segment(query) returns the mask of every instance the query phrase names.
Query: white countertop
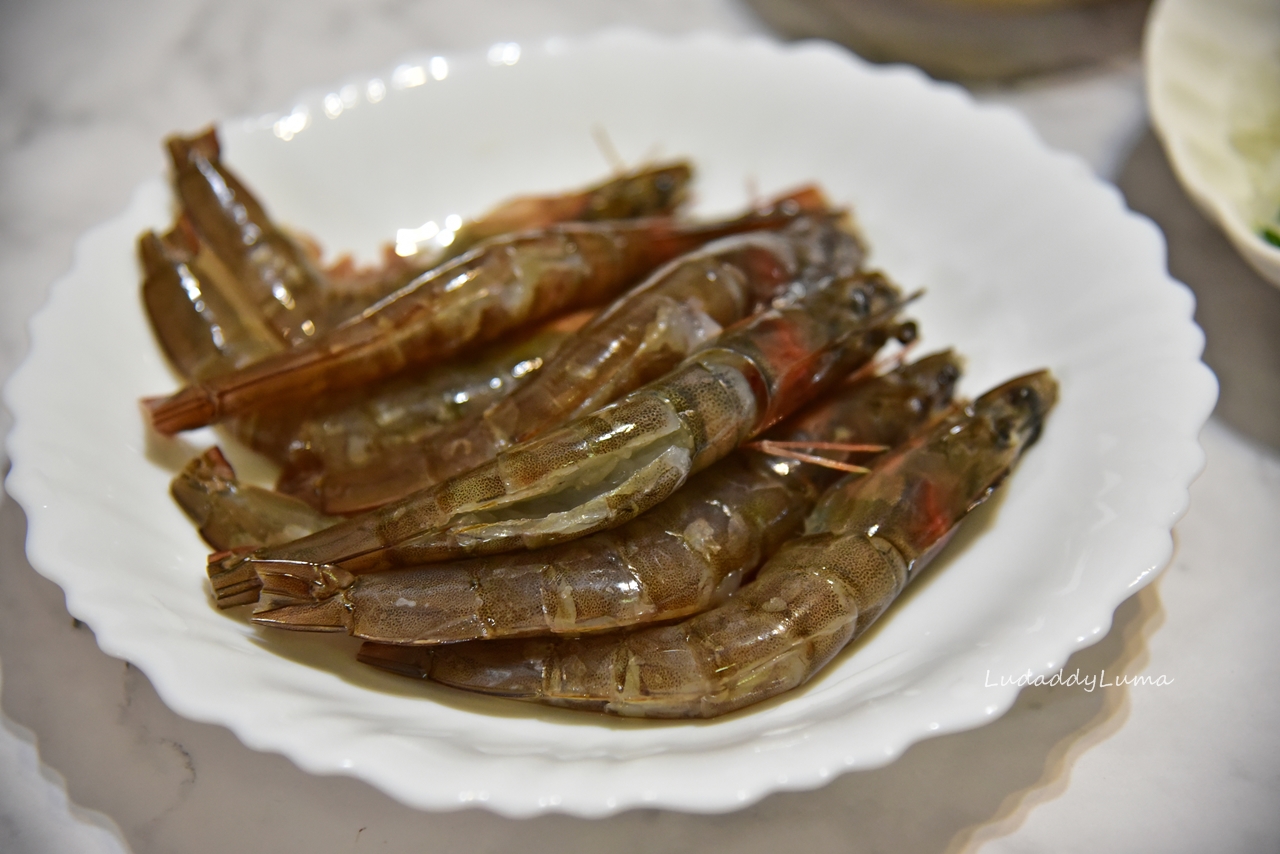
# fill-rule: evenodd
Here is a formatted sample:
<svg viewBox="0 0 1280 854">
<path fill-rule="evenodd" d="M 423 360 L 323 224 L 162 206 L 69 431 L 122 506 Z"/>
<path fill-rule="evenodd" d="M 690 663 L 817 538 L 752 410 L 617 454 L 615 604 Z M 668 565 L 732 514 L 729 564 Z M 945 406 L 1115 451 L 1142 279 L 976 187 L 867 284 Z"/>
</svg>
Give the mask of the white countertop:
<svg viewBox="0 0 1280 854">
<path fill-rule="evenodd" d="M 983 95 L 1023 110 L 1049 144 L 1078 153 L 1167 230 L 1173 271 L 1198 293 L 1209 361 L 1223 381 L 1222 403 L 1202 435 L 1208 462 L 1175 533 L 1176 556 L 1161 578 L 1118 608 L 1113 629 L 1100 643 L 1073 656 L 1064 670 L 1098 678 L 1098 688 L 1028 688 L 1010 712 L 987 727 L 921 742 L 885 768 L 845 775 L 817 792 L 777 794 L 741 812 L 716 817 L 640 810 L 593 822 L 556 815 L 518 822 L 476 810 L 437 814 L 415 812 L 355 779 L 310 777 L 281 757 L 248 750 L 223 728 L 186 721 L 166 708 L 141 672 L 98 651 L 90 631 L 72 622 L 58 588 L 35 573 L 24 557 L 25 516 L 0 493 L 0 852 L 165 852 L 425 850 L 618 851 L 1002 851 L 1280 851 L 1280 688 L 1279 577 L 1272 571 L 1280 545 L 1280 292 L 1256 279 L 1182 196 L 1145 124 L 1138 64 L 1124 63 Z M 71 247 L 82 230 L 119 212 L 135 184 L 163 169 L 161 136 L 220 118 L 277 109 L 298 92 L 358 71 L 384 68 L 412 49 L 463 50 L 626 24 L 668 34 L 702 28 L 737 34 L 766 32 L 746 9 L 726 0 L 597 3 L 586 0 L 383 3 L 281 0 L 264 9 L 245 1 L 97 4 L 52 0 L 0 8 L 0 381 L 13 373 L 27 349 L 26 322 L 45 299 L 48 285 L 69 267 Z M 1162 685 L 1102 686 L 1136 675 L 1165 678 Z"/>
</svg>

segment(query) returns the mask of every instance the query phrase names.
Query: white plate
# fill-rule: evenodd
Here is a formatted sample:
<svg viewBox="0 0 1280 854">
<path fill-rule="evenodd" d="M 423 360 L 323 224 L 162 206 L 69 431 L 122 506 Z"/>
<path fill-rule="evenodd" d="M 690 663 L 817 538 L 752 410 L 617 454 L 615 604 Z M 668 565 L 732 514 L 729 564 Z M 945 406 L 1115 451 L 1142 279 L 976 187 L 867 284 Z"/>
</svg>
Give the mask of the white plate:
<svg viewBox="0 0 1280 854">
<path fill-rule="evenodd" d="M 1153 123 L 1182 185 L 1206 214 L 1215 220 L 1245 259 L 1270 282 L 1280 287 L 1280 248 L 1269 244 L 1258 233 L 1265 222 L 1280 233 L 1280 4 L 1273 0 L 1162 0 L 1153 8 L 1146 33 L 1144 50 L 1148 100 Z"/>
<path fill-rule="evenodd" d="M 69 610 L 92 627 L 102 649 L 142 667 L 167 703 L 188 717 L 227 725 L 250 747 L 281 752 L 310 772 L 354 774 L 408 804 L 437 810 L 478 804 L 515 817 L 557 810 L 592 817 L 641 805 L 705 812 L 732 810 L 775 790 L 813 788 L 845 771 L 887 763 L 920 738 L 981 725 L 1012 705 L 1018 674 L 1056 672 L 1071 652 L 1103 637 L 1115 606 L 1152 578 L 1171 556 L 1170 528 L 1187 506 L 1187 486 L 1203 463 L 1196 437 L 1217 396 L 1187 289 L 1167 277 L 1161 235 L 1074 158 L 1047 151 L 1022 120 L 1005 109 L 977 107 L 960 88 L 932 83 L 914 69 L 872 68 L 834 46 L 700 38 L 670 41 L 620 32 L 579 43 L 524 49 L 514 66 L 450 56 L 443 81 L 408 69 L 383 79 L 422 82 L 369 103 L 367 81 L 356 81 L 357 106 L 326 118 L 321 93 L 309 101 L 310 123 L 287 142 L 272 131 L 274 118 L 223 125 L 227 156 L 282 220 L 316 233 L 329 246 L 370 251 L 398 228 L 480 210 L 513 191 L 573 186 L 605 171 L 592 132 L 600 127 L 633 162 L 656 149 L 695 157 L 702 212 L 736 208 L 751 181 L 764 193 L 818 178 L 835 199 L 854 204 L 877 263 L 909 288 L 928 287 L 918 312 L 928 347 L 955 345 L 970 358 L 965 387 L 971 394 L 1016 373 L 1048 365 L 1061 380 L 1061 401 L 1043 436 L 1003 491 L 870 635 L 803 691 L 712 723 L 651 723 L 617 720 L 467 695 L 386 675 L 350 662 L 351 638 L 261 632 L 210 605 L 201 541 L 166 493 L 172 471 L 214 435 L 171 441 L 148 438 L 135 400 L 175 387 L 140 312 L 133 244 L 139 230 L 169 221 L 170 196 L 161 177 L 141 185 L 126 212 L 83 236 L 70 271 L 32 324 L 32 352 L 5 392 L 17 422 L 9 441 L 13 467 L 7 486 L 29 515 L 28 552 L 33 566 L 65 588 Z"/>
</svg>

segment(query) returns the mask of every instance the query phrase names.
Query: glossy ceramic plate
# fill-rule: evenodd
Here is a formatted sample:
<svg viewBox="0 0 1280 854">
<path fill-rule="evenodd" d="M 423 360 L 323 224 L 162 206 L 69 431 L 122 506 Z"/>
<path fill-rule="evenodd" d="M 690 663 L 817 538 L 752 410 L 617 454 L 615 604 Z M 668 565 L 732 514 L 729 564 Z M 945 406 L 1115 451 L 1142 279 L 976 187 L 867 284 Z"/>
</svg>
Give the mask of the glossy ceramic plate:
<svg viewBox="0 0 1280 854">
<path fill-rule="evenodd" d="M 1280 241 L 1280 5 L 1273 0 L 1162 0 L 1153 8 L 1146 35 L 1144 52 L 1148 100 L 1155 129 L 1184 188 L 1208 216 L 1215 220 L 1244 258 L 1271 283 L 1280 286 L 1280 247 L 1263 240 L 1261 229 L 1268 226 Z"/>
<path fill-rule="evenodd" d="M 478 697 L 391 676 L 353 663 L 350 638 L 258 631 L 240 613 L 214 610 L 203 571 L 206 548 L 166 492 L 173 471 L 217 436 L 208 431 L 166 441 L 147 435 L 136 400 L 175 388 L 140 311 L 133 245 L 139 230 L 168 223 L 171 201 L 160 176 L 140 187 L 125 213 L 84 235 L 72 266 L 32 325 L 32 352 L 6 391 L 15 418 L 8 488 L 28 512 L 31 563 L 66 590 L 68 609 L 92 627 L 102 648 L 143 668 L 167 703 L 183 715 L 228 726 L 250 747 L 283 753 L 308 771 L 356 775 L 408 804 L 437 810 L 478 804 L 514 817 L 557 810 L 592 817 L 639 806 L 710 812 L 736 809 L 776 790 L 813 788 L 843 772 L 888 763 L 919 738 L 981 725 L 1009 709 L 1019 674 L 1054 672 L 1076 650 L 1104 636 L 1116 606 L 1160 571 L 1171 554 L 1170 529 L 1187 504 L 1187 485 L 1203 463 L 1196 437 L 1216 398 L 1187 289 L 1167 277 L 1161 235 L 1074 158 L 1047 151 L 1022 119 L 1003 109 L 979 107 L 959 88 L 934 84 L 913 69 L 868 67 L 839 48 L 702 37 L 671 42 L 624 32 L 573 44 L 498 48 L 488 56 L 431 58 L 306 97 L 279 115 L 222 125 L 227 159 L 265 199 L 278 219 L 317 234 L 327 246 L 369 253 L 398 229 L 478 212 L 513 192 L 566 188 L 597 178 L 608 169 L 596 141 L 602 130 L 631 163 L 658 152 L 695 158 L 700 214 L 737 209 L 753 187 L 764 194 L 817 178 L 834 198 L 853 205 L 879 265 L 909 289 L 928 288 L 917 308 L 927 347 L 957 346 L 970 360 L 964 388 L 971 395 L 1015 374 L 1047 365 L 1061 381 L 1061 400 L 1043 436 L 1008 483 L 872 632 L 805 689 L 714 722 L 660 723 L 620 720 Z"/>
</svg>

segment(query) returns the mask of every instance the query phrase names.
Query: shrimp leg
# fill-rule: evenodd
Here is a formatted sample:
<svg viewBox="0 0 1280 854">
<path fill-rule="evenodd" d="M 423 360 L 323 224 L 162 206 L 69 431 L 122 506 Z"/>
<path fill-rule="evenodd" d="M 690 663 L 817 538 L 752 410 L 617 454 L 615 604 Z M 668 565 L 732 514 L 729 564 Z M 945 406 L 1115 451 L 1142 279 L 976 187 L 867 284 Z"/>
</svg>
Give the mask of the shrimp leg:
<svg viewBox="0 0 1280 854">
<path fill-rule="evenodd" d="M 785 544 L 753 581 L 723 605 L 678 624 L 580 640 L 498 641 L 429 649 L 365 644 L 359 658 L 376 666 L 477 691 L 623 715 L 653 717 L 711 717 L 738 709 L 804 684 L 838 652 L 867 629 L 945 543 L 963 517 L 992 493 L 1025 449 L 1039 434 L 1043 420 L 1056 399 L 1056 383 L 1045 370 L 1005 383 L 883 461 L 861 481 L 843 480 L 827 491 L 807 523 L 808 534 Z"/>
<path fill-rule="evenodd" d="M 321 506 L 326 512 L 345 514 L 371 509 L 486 462 L 500 451 L 596 409 L 661 376 L 726 327 L 782 299 L 796 299 L 810 289 L 855 273 L 865 253 L 859 241 L 835 216 L 804 218 L 781 231 L 727 237 L 671 262 L 599 314 L 529 383 L 485 410 L 434 435 L 430 444 L 402 446 L 401 451 L 364 468 L 321 478 Z"/>
<path fill-rule="evenodd" d="M 239 604 L 256 596 L 257 565 L 277 561 L 342 564 L 347 571 L 361 572 L 549 545 L 620 525 L 669 497 L 689 476 L 728 454 L 737 445 L 780 420 L 873 356 L 890 334 L 884 317 L 898 311 L 902 298 L 883 277 L 870 275 L 835 283 L 788 307 L 761 312 L 661 379 L 588 416 L 502 453 L 492 461 L 399 501 L 289 544 L 242 557 L 211 561 L 208 571 L 221 605 Z"/>
<path fill-rule="evenodd" d="M 264 586 L 252 620 L 263 625 L 301 630 L 347 631 L 354 636 L 387 643 L 432 644 L 486 638 L 591 632 L 684 617 L 717 604 L 785 540 L 798 533 L 821 488 L 839 475 L 830 469 L 779 460 L 740 450 L 697 475 L 671 498 L 620 528 L 524 555 L 501 555 L 355 576 L 337 567 L 269 565 L 259 572 Z M 841 431 L 849 440 L 896 446 L 949 405 L 960 365 L 951 353 L 941 353 L 871 381 L 840 387 L 769 433 L 780 439 L 804 442 Z"/>
<path fill-rule="evenodd" d="M 804 205 L 821 196 L 815 193 L 782 202 L 731 221 L 693 226 L 653 219 L 608 223 L 571 223 L 491 241 L 419 277 L 358 316 L 310 342 L 237 371 L 186 387 L 171 397 L 143 401 L 154 428 L 165 435 L 202 426 L 258 409 L 312 399 L 341 389 L 359 387 L 417 365 L 428 364 L 472 349 L 576 308 L 601 304 L 660 264 L 716 238 L 742 232 L 781 228 L 801 214 Z"/>
</svg>

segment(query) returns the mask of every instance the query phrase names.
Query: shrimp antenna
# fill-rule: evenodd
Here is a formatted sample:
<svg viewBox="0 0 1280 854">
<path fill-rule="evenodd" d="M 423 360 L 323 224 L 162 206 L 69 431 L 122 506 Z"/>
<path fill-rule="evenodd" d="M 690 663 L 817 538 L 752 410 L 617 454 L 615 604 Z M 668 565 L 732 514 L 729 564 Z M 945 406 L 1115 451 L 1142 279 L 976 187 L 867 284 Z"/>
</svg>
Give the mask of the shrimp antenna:
<svg viewBox="0 0 1280 854">
<path fill-rule="evenodd" d="M 900 361 L 894 358 L 899 354 L 892 354 L 880 360 L 868 362 L 851 373 L 841 382 L 845 385 L 855 385 L 864 381 L 880 375 L 885 372 L 885 368 L 891 370 L 897 367 Z"/>
<path fill-rule="evenodd" d="M 653 164 L 659 162 L 663 155 L 664 147 L 660 141 L 655 141 L 649 148 L 642 159 L 640 164 Z"/>
<path fill-rule="evenodd" d="M 848 375 L 841 383 L 847 385 L 853 385 L 874 377 L 886 374 L 901 367 L 905 362 L 906 357 L 917 345 L 919 341 L 912 341 L 899 347 L 896 351 L 878 360 L 866 363 Z"/>
<path fill-rule="evenodd" d="M 818 450 L 832 450 L 848 452 L 884 452 L 889 446 L 880 445 L 800 441 L 800 442 L 762 440 L 745 444 L 744 448 L 850 473 L 869 473 L 869 468 L 798 451 L 798 447 Z"/>
<path fill-rule="evenodd" d="M 899 309 L 908 305 L 922 298 L 926 292 L 924 288 L 920 288 L 904 296 L 903 299 L 898 302 L 895 307 Z"/>
<path fill-rule="evenodd" d="M 817 441 L 792 441 L 760 440 L 774 449 L 796 449 L 807 448 L 815 450 L 832 450 L 846 452 L 867 452 L 878 453 L 889 449 L 889 445 L 877 444 L 849 443 Z"/>
<path fill-rule="evenodd" d="M 625 161 L 621 156 L 604 126 L 596 123 L 591 130 L 592 137 L 602 155 L 616 174 L 625 174 L 628 170 Z"/>
<path fill-rule="evenodd" d="M 923 297 L 925 293 L 924 289 L 918 289 L 899 300 L 866 317 L 862 321 L 863 327 L 873 327 L 886 320 L 890 319 L 908 305 Z"/>
</svg>

